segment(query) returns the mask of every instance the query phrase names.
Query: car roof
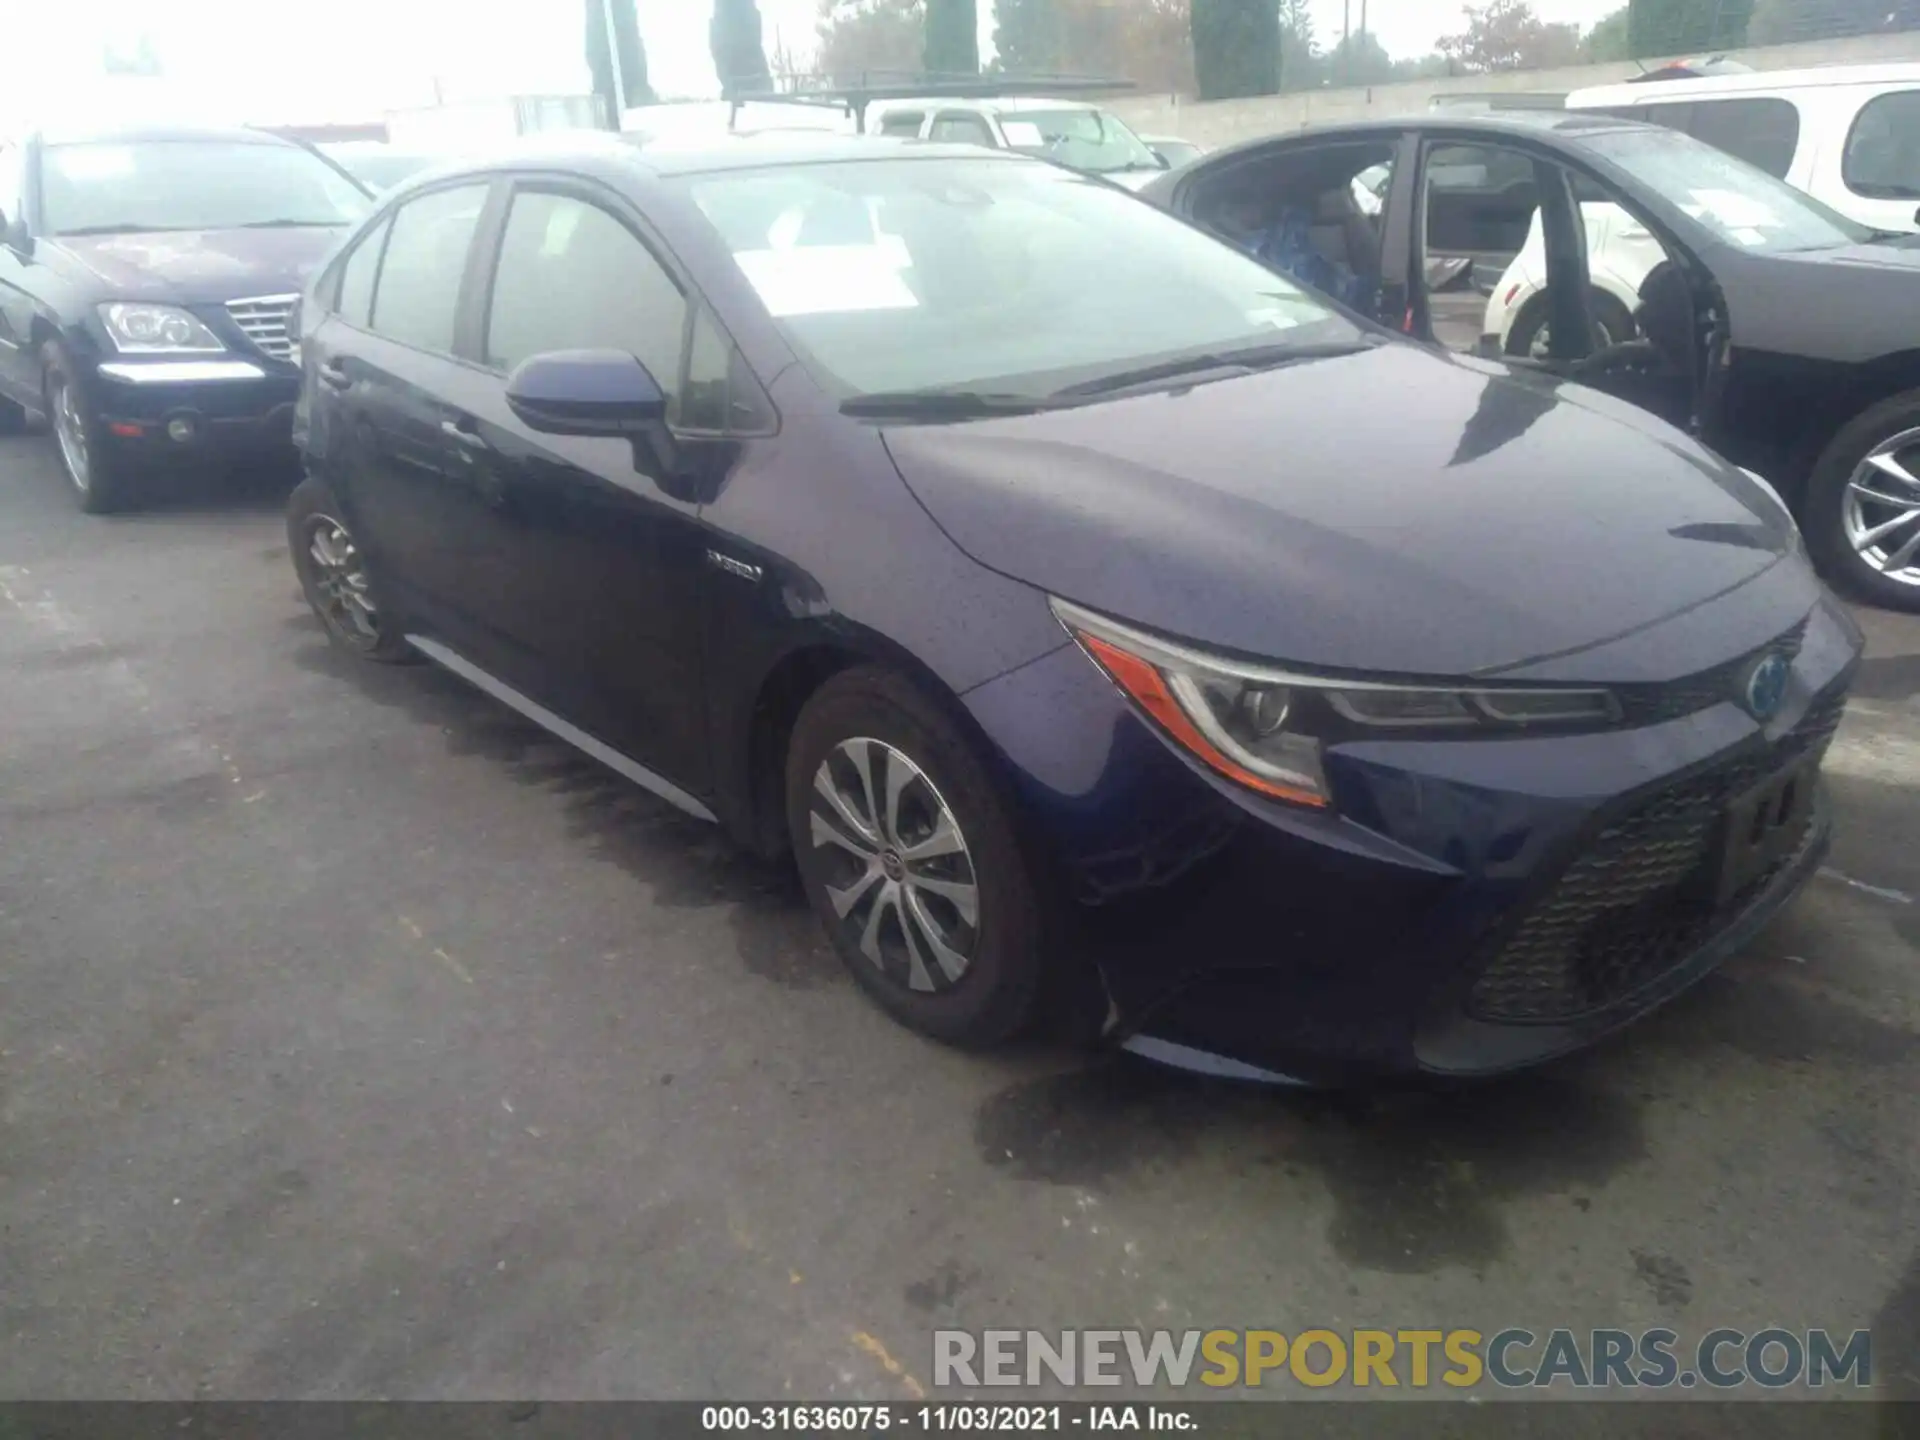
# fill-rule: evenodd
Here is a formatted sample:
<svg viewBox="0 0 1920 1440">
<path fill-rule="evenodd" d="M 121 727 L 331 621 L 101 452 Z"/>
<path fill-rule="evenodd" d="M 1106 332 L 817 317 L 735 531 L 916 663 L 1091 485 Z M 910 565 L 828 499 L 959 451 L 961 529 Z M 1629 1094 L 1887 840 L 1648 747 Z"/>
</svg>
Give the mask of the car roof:
<svg viewBox="0 0 1920 1440">
<path fill-rule="evenodd" d="M 1037 96 L 1019 96 L 974 98 L 934 97 L 912 97 L 873 102 L 869 109 L 875 111 L 909 108 L 939 107 L 993 113 L 1014 113 L 1039 110 L 1099 110 L 1100 105 L 1087 101 Z"/>
<path fill-rule="evenodd" d="M 1902 84 L 1920 85 L 1920 61 L 1861 65 L 1831 65 L 1789 70 L 1758 71 L 1654 81 L 1626 82 L 1581 88 L 1569 94 L 1568 105 L 1651 104 L 1706 95 L 1769 93 L 1785 90 L 1857 85 Z"/>
<path fill-rule="evenodd" d="M 1412 130 L 1483 136 L 1493 141 L 1502 138 L 1557 138 L 1576 143 L 1598 134 L 1661 129 L 1649 123 L 1596 112 L 1515 110 L 1485 113 L 1426 112 L 1398 117 L 1315 125 L 1279 136 L 1268 135 L 1211 152 L 1206 158 L 1209 167 L 1239 155 L 1256 153 L 1274 145 L 1300 141 L 1350 140 L 1357 143 L 1386 141 Z"/>
<path fill-rule="evenodd" d="M 539 133 L 456 167 L 463 173 L 510 170 L 532 164 L 608 169 L 629 168 L 660 177 L 738 170 L 797 167 L 827 163 L 911 159 L 941 159 L 1038 164 L 1046 162 L 969 144 L 932 142 L 867 135 L 847 135 L 815 130 L 786 130 L 727 135 L 699 134 L 648 139 L 638 135 L 591 131 Z"/>
<path fill-rule="evenodd" d="M 73 126 L 42 128 L 37 135 L 41 144 L 51 146 L 90 143 L 124 143 L 209 142 L 254 144 L 298 147 L 298 143 L 259 129 L 241 126 L 187 125 L 167 125 Z"/>
</svg>

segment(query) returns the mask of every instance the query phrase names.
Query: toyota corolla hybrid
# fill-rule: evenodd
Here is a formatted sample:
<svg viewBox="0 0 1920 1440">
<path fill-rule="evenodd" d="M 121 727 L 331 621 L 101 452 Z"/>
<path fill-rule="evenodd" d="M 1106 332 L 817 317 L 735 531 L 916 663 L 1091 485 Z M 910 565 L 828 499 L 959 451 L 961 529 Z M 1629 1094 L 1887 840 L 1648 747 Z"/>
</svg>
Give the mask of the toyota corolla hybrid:
<svg viewBox="0 0 1920 1440">
<path fill-rule="evenodd" d="M 953 1043 L 988 1044 L 1013 1034 L 1054 996 L 1092 1005 L 1110 1041 L 1177 1065 L 1322 1083 L 1390 1073 L 1491 1074 L 1583 1045 L 1672 996 L 1749 938 L 1811 875 L 1829 839 L 1819 769 L 1860 650 L 1859 632 L 1812 575 L 1793 524 L 1765 487 L 1640 411 L 1550 377 L 1440 354 L 1360 324 L 1186 223 L 1050 163 L 965 148 L 850 140 L 642 151 L 609 137 L 530 150 L 403 187 L 388 198 L 317 281 L 301 311 L 305 377 L 296 434 L 310 468 L 288 511 L 293 564 L 330 637 L 369 660 L 431 659 L 751 848 L 796 857 L 808 896 L 853 976 L 899 1021 Z"/>
</svg>

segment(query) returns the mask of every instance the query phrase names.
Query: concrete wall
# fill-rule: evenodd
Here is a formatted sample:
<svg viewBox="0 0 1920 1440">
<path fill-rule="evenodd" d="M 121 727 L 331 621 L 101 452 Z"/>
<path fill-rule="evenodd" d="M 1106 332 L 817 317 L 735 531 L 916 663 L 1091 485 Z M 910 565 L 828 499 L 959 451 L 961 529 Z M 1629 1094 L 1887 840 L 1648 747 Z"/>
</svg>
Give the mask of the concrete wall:
<svg viewBox="0 0 1920 1440">
<path fill-rule="evenodd" d="M 1623 81 L 1640 72 L 1641 66 L 1626 62 L 1564 69 L 1477 75 L 1357 89 L 1313 91 L 1251 99 L 1202 103 L 1167 95 L 1123 97 L 1106 103 L 1142 133 L 1176 135 L 1210 147 L 1315 124 L 1426 112 L 1436 97 L 1502 91 L 1566 92 L 1593 85 Z M 1920 31 L 1733 51 L 1731 55 L 1756 69 L 1772 70 L 1819 65 L 1920 60 Z"/>
</svg>

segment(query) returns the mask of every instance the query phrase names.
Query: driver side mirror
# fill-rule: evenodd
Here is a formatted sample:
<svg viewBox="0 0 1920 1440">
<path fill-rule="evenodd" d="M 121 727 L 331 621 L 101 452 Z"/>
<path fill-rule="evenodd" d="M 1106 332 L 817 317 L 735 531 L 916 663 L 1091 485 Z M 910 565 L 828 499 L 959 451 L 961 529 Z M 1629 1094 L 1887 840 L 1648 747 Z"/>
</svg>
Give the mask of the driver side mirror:
<svg viewBox="0 0 1920 1440">
<path fill-rule="evenodd" d="M 0 242 L 16 252 L 23 258 L 30 257 L 33 251 L 34 243 L 23 218 L 17 217 L 9 218 L 0 214 Z"/>
</svg>

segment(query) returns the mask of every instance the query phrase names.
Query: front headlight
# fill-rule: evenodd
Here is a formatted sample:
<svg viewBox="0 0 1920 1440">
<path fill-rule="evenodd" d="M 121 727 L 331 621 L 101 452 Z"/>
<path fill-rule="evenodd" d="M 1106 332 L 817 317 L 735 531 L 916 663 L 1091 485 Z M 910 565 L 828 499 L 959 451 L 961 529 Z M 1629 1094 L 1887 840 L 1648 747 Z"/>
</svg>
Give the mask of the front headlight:
<svg viewBox="0 0 1920 1440">
<path fill-rule="evenodd" d="M 1223 776 L 1274 798 L 1319 809 L 1332 803 L 1322 763 L 1325 746 L 1342 741 L 1422 732 L 1463 736 L 1609 727 L 1623 717 L 1618 701 L 1607 689 L 1405 684 L 1300 673 L 1214 655 L 1155 637 L 1056 598 L 1051 601 L 1056 617 L 1100 668 L 1182 748 Z"/>
<path fill-rule="evenodd" d="M 201 321 L 184 309 L 171 306 L 122 302 L 113 302 L 99 306 L 99 313 L 108 336 L 119 352 L 131 354 L 170 354 L 222 352 L 226 347 Z"/>
</svg>

